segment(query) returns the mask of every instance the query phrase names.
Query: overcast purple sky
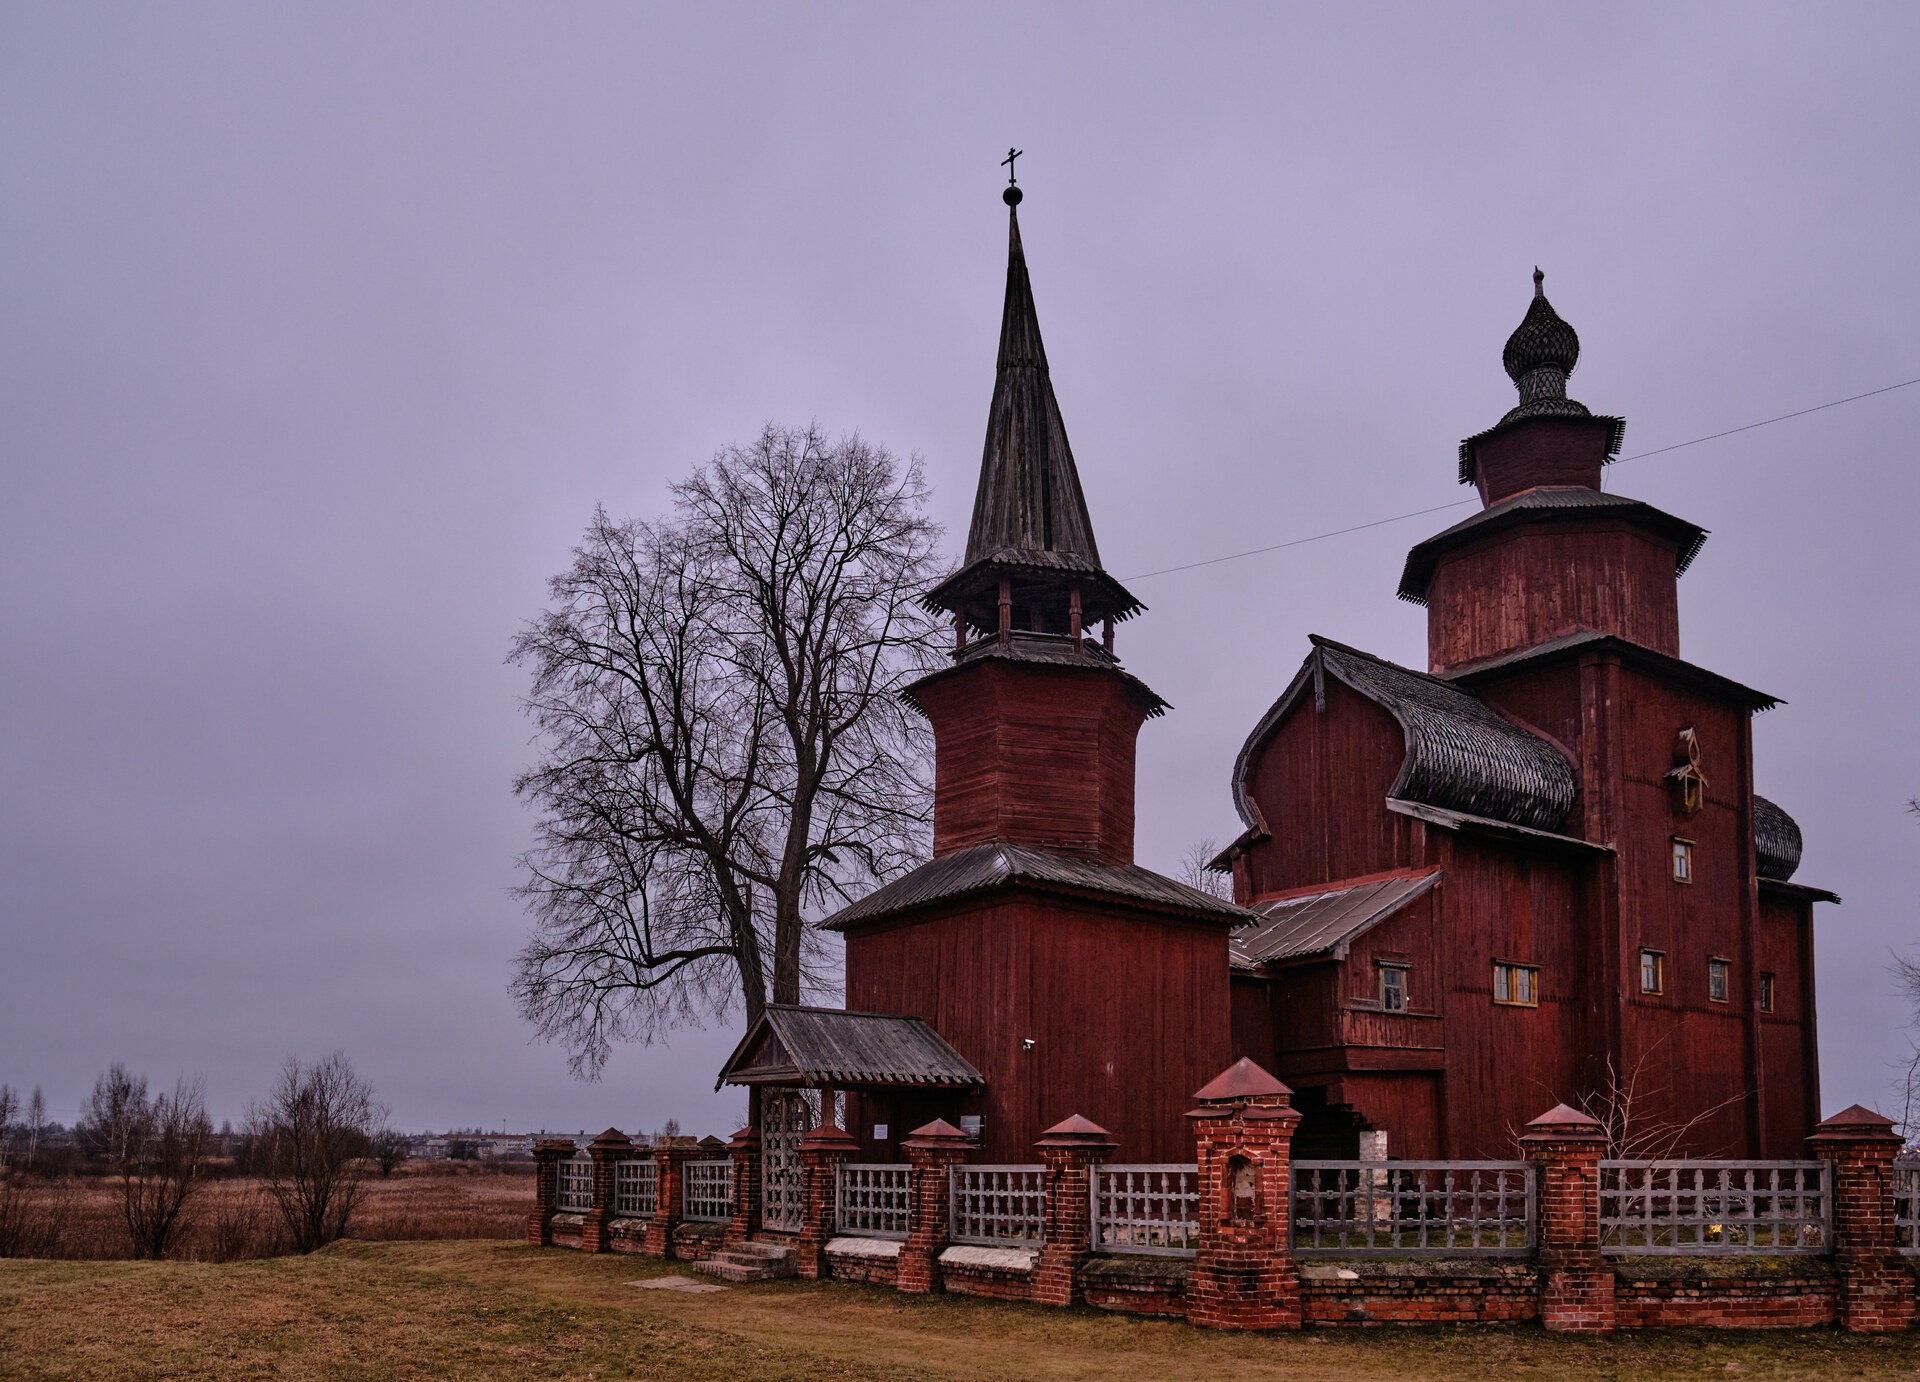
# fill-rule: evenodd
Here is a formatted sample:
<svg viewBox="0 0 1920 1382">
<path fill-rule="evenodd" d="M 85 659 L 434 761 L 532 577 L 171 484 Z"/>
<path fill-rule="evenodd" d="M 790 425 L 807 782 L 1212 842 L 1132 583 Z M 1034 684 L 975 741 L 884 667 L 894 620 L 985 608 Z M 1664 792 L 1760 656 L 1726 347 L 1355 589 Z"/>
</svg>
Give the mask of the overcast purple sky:
<svg viewBox="0 0 1920 1382">
<path fill-rule="evenodd" d="M 955 543 L 968 513 L 990 389 L 1004 269 L 1003 150 L 1022 146 L 1023 230 L 1056 384 L 1108 566 L 1121 578 L 1457 500 L 1454 447 L 1513 403 L 1498 357 L 1540 266 L 1586 349 L 1571 394 L 1628 420 L 1627 455 L 1920 375 L 1919 7 L 1863 6 L 908 6 L 83 5 L 0 5 L 0 1081 L 43 1087 L 62 1121 L 115 1059 L 162 1079 L 203 1071 L 216 1116 L 237 1116 L 285 1056 L 345 1049 L 407 1124 L 731 1129 L 744 1101 L 710 1092 L 730 1031 L 618 1051 L 601 1085 L 583 1087 L 517 1020 L 505 988 L 526 924 L 508 890 L 530 825 L 509 784 L 531 753 L 505 649 L 599 500 L 618 513 L 658 513 L 670 479 L 770 419 L 850 430 L 924 457 Z M 1824 1105 L 1886 1104 L 1907 1018 L 1885 968 L 1889 948 L 1920 942 L 1920 767 L 1914 388 L 1610 470 L 1608 484 L 1713 530 L 1681 593 L 1685 656 L 1789 702 L 1757 720 L 1758 787 L 1799 817 L 1808 841 L 1800 878 L 1847 898 L 1817 911 Z M 1468 508 L 1131 585 L 1153 608 L 1122 631 L 1122 656 L 1176 708 L 1141 735 L 1139 856 L 1169 870 L 1194 839 L 1235 833 L 1226 772 L 1242 738 L 1303 658 L 1309 630 L 1423 666 L 1424 613 L 1392 598 L 1404 550 Z"/>
</svg>

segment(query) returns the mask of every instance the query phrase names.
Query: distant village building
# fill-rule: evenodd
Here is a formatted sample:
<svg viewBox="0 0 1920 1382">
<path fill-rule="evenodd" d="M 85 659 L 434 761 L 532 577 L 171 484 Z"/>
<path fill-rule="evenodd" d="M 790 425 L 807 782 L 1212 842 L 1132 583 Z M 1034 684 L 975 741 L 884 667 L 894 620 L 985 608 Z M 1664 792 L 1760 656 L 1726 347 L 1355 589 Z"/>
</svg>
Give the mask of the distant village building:
<svg viewBox="0 0 1920 1382">
<path fill-rule="evenodd" d="M 1048 370 L 1010 186 L 1010 252 L 998 365 L 965 563 L 925 597 L 954 620 L 952 663 L 910 688 L 937 740 L 933 858 L 821 923 L 845 936 L 847 1009 L 769 1005 L 721 1070 L 721 1080 L 756 1087 L 768 1227 L 799 1213 L 797 1140 L 845 1099 L 845 1125 L 866 1160 L 889 1160 L 912 1128 L 941 1117 L 978 1136 L 982 1162 L 1026 1162 L 1044 1128 L 1077 1113 L 1110 1131 L 1129 1162 L 1188 1159 L 1191 1095 L 1236 1057 L 1251 1057 L 1295 1089 L 1298 1156 L 1508 1157 L 1515 1132 L 1541 1108 L 1634 1087 L 1636 1122 L 1687 1155 L 1793 1157 L 1818 1116 L 1811 911 L 1832 894 L 1792 882 L 1801 839 L 1790 816 L 1755 793 L 1750 718 L 1777 700 L 1680 658 L 1676 583 L 1706 537 L 1697 525 L 1600 488 L 1624 428 L 1565 396 L 1579 341 L 1546 300 L 1541 283 L 1503 358 L 1521 399 L 1494 427 L 1460 444 L 1459 478 L 1478 487 L 1483 511 L 1412 548 L 1399 594 L 1429 609 L 1429 669 L 1417 672 L 1321 637 L 1232 765 L 1232 797 L 1246 829 L 1215 863 L 1234 877 L 1230 904 L 1134 863 L 1135 736 L 1168 706 L 1118 661 L 1114 627 L 1144 608 L 1104 567 Z"/>
</svg>

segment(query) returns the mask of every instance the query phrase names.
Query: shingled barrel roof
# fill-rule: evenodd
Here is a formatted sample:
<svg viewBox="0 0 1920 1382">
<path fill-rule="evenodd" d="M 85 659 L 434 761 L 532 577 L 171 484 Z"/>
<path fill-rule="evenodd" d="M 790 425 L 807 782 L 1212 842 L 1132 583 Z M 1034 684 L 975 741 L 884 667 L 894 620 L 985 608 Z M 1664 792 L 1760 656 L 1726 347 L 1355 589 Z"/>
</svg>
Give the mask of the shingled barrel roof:
<svg viewBox="0 0 1920 1382">
<path fill-rule="evenodd" d="M 715 1088 L 725 1083 L 812 1087 L 936 1086 L 965 1087 L 985 1084 L 982 1075 L 924 1020 L 915 1017 L 769 1003 L 722 1067 Z"/>
<path fill-rule="evenodd" d="M 1315 635 L 1313 650 L 1285 692 L 1260 720 L 1237 756 L 1231 779 L 1235 806 L 1248 828 L 1264 828 L 1246 785 L 1254 755 L 1305 695 L 1323 696 L 1322 679 L 1329 675 L 1394 715 L 1403 732 L 1406 758 L 1387 796 L 1538 830 L 1557 831 L 1574 805 L 1577 784 L 1573 766 L 1561 750 L 1545 738 L 1507 720 L 1462 688 Z"/>
<path fill-rule="evenodd" d="M 1791 879 L 1801 860 L 1803 845 L 1802 834 L 1795 820 L 1778 805 L 1756 793 L 1754 797 L 1754 828 L 1757 862 L 1757 873 L 1760 878 L 1783 882 Z"/>
<path fill-rule="evenodd" d="M 1018 887 L 1128 903 L 1136 906 L 1239 926 L 1255 919 L 1252 914 L 1228 902 L 1135 864 L 1113 865 L 1002 842 L 990 842 L 939 856 L 818 923 L 822 929 L 837 930 L 917 908 L 999 888 Z"/>
<path fill-rule="evenodd" d="M 1267 963 L 1329 956 L 1344 960 L 1350 942 L 1432 888 L 1442 878 L 1440 869 L 1419 875 L 1391 877 L 1335 886 L 1297 896 L 1253 904 L 1248 908 L 1262 918 L 1230 934 L 1229 957 L 1235 968 L 1254 969 Z"/>
<path fill-rule="evenodd" d="M 1539 486 L 1498 502 L 1414 546 L 1408 553 L 1398 591 L 1399 599 L 1423 605 L 1438 557 L 1447 549 L 1519 526 L 1552 521 L 1571 522 L 1627 517 L 1675 542 L 1678 550 L 1675 574 L 1684 574 L 1706 540 L 1706 530 L 1641 501 L 1580 486 Z"/>
</svg>

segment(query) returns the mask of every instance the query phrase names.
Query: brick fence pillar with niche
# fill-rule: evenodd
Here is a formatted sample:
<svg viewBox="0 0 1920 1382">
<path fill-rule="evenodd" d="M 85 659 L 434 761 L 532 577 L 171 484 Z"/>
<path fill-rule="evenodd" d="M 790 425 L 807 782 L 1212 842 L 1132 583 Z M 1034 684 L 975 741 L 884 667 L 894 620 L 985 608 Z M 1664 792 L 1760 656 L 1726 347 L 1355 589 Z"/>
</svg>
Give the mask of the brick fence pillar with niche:
<svg viewBox="0 0 1920 1382">
<path fill-rule="evenodd" d="M 614 1217 L 616 1162 L 629 1156 L 634 1149 L 631 1140 L 617 1129 L 609 1128 L 589 1143 L 588 1152 L 592 1166 L 592 1208 L 582 1216 L 581 1250 L 588 1253 L 607 1251 L 610 1246 L 609 1226 Z"/>
<path fill-rule="evenodd" d="M 1615 1327 L 1614 1274 L 1600 1252 L 1599 1165 L 1606 1147 L 1605 1129 L 1594 1118 L 1562 1104 L 1530 1122 L 1520 1140 L 1536 1176 L 1538 1251 L 1541 1286 L 1541 1321 L 1547 1330 L 1563 1332 L 1610 1333 Z"/>
<path fill-rule="evenodd" d="M 644 1240 L 645 1255 L 666 1259 L 674 1256 L 674 1235 L 683 1215 L 683 1183 L 685 1162 L 702 1155 L 696 1139 L 685 1136 L 662 1136 L 656 1139 L 654 1150 L 656 1169 L 656 1200 L 654 1213 L 649 1221 Z"/>
<path fill-rule="evenodd" d="M 804 1196 L 802 1223 L 795 1247 L 798 1276 L 807 1279 L 819 1279 L 829 1275 L 825 1249 L 836 1233 L 838 1167 L 857 1155 L 859 1143 L 852 1135 L 826 1120 L 803 1137 L 797 1148 L 802 1168 Z M 830 1120 L 832 1104 L 829 1096 L 823 1103 Z"/>
<path fill-rule="evenodd" d="M 552 1246 L 551 1220 L 556 1211 L 558 1162 L 573 1157 L 576 1149 L 571 1139 L 544 1139 L 536 1143 L 534 1150 L 536 1203 L 528 1222 L 528 1242 L 536 1246 Z"/>
<path fill-rule="evenodd" d="M 1195 1094 L 1200 1106 L 1188 1114 L 1196 1144 L 1199 1240 L 1185 1290 L 1188 1322 L 1208 1328 L 1253 1330 L 1298 1329 L 1302 1323 L 1301 1290 L 1291 1250 L 1291 1138 L 1301 1115 L 1290 1106 L 1290 1089 L 1249 1059 L 1241 1059 Z"/>
<path fill-rule="evenodd" d="M 911 1192 L 908 1235 L 897 1258 L 896 1288 L 907 1293 L 932 1293 L 939 1285 L 936 1262 L 949 1240 L 951 1226 L 950 1167 L 965 1160 L 973 1143 L 965 1133 L 944 1120 L 937 1119 L 913 1131 L 903 1146 L 911 1166 Z"/>
<path fill-rule="evenodd" d="M 1077 1114 L 1047 1129 L 1036 1144 L 1045 1166 L 1044 1239 L 1032 1271 L 1030 1300 L 1040 1304 L 1063 1306 L 1076 1304 L 1082 1297 L 1078 1273 L 1091 1256 L 1091 1177 L 1094 1168 L 1109 1159 L 1117 1146 L 1106 1129 Z"/>
<path fill-rule="evenodd" d="M 733 1213 L 726 1230 L 724 1241 L 729 1247 L 751 1240 L 762 1228 L 762 1139 L 757 1127 L 750 1123 L 735 1132 L 727 1145 L 732 1165 Z"/>
<path fill-rule="evenodd" d="M 1913 1321 L 1915 1313 L 1915 1274 L 1896 1250 L 1894 1160 L 1902 1145 L 1890 1119 L 1856 1104 L 1819 1124 L 1809 1141 L 1815 1155 L 1832 1165 L 1834 1259 L 1840 1278 L 1840 1324 L 1850 1332 L 1904 1331 Z"/>
</svg>

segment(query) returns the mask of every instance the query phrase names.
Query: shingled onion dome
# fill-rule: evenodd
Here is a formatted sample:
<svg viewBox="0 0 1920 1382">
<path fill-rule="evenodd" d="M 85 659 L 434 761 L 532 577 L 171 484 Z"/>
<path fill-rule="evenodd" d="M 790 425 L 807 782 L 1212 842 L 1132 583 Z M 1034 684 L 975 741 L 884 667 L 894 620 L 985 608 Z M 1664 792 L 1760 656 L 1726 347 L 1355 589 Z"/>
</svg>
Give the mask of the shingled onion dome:
<svg viewBox="0 0 1920 1382">
<path fill-rule="evenodd" d="M 1576 330 L 1556 312 L 1543 292 L 1544 274 L 1537 266 L 1534 271 L 1534 296 L 1522 321 L 1508 339 L 1503 352 L 1503 366 L 1518 390 L 1521 402 L 1501 419 L 1503 423 L 1530 416 L 1588 416 L 1589 409 L 1566 395 L 1566 381 L 1578 363 L 1580 347 Z"/>
</svg>

